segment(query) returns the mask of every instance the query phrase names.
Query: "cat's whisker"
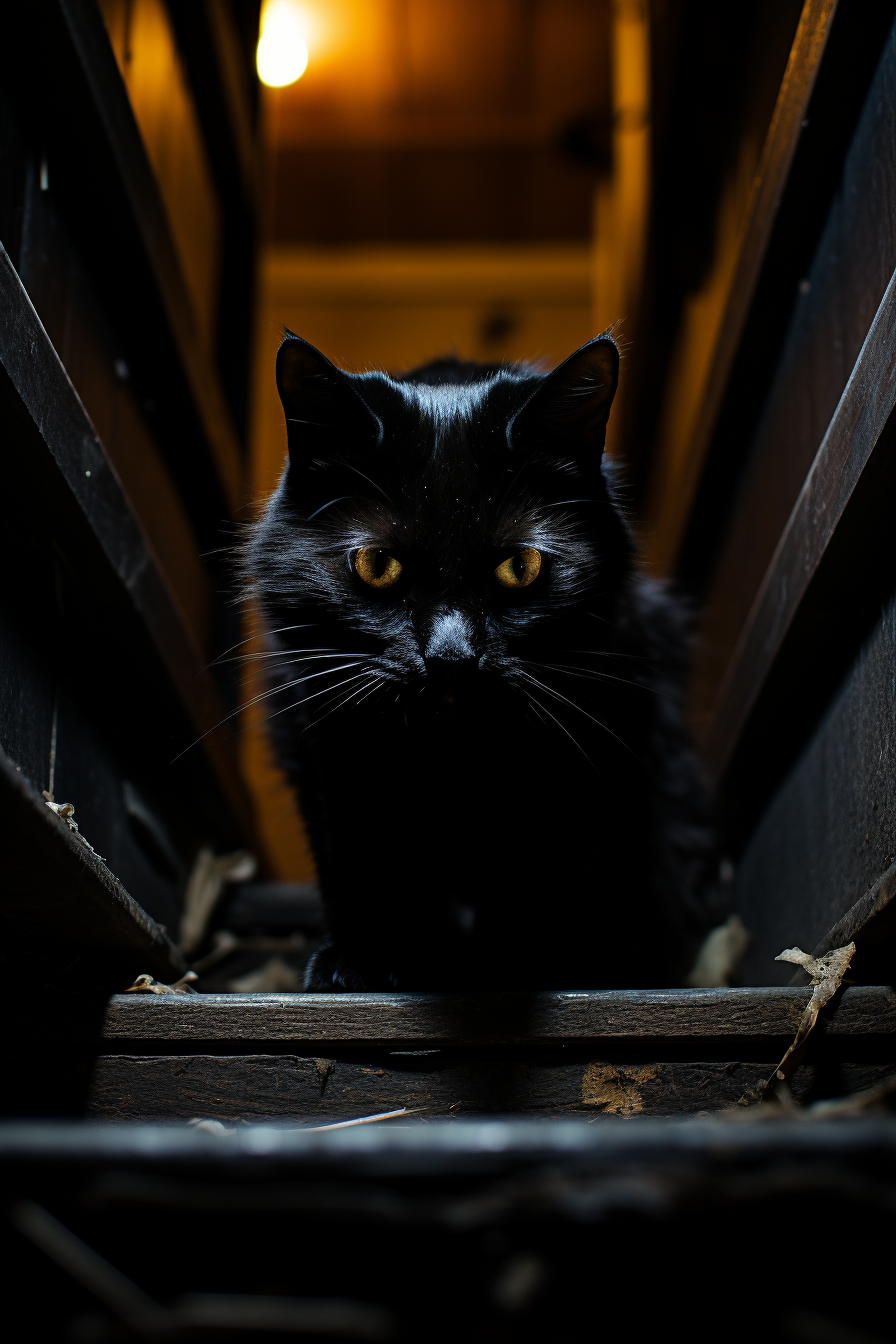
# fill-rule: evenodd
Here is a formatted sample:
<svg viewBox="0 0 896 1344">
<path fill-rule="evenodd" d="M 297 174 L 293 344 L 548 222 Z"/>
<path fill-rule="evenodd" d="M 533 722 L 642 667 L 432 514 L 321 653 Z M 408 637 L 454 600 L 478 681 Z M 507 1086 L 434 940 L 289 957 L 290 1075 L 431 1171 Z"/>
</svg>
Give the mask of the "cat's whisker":
<svg viewBox="0 0 896 1344">
<path fill-rule="evenodd" d="M 566 728 L 547 708 L 537 701 L 531 692 L 526 692 L 528 698 L 545 714 L 549 717 L 581 753 L 592 767 L 594 770 L 596 768 L 585 750 L 577 740 Z"/>
<path fill-rule="evenodd" d="M 656 659 L 643 657 L 612 650 L 595 650 L 567 649 L 563 651 L 569 654 L 591 657 L 599 657 L 641 662 L 642 663 L 654 663 Z"/>
<path fill-rule="evenodd" d="M 373 479 L 368 476 L 353 463 L 343 460 L 341 464 L 359 475 L 377 490 L 391 507 L 395 507 L 394 502 L 382 487 L 377 484 Z"/>
<path fill-rule="evenodd" d="M 265 635 L 271 635 L 285 632 L 296 629 L 309 628 L 323 624 L 319 622 L 312 622 L 281 627 L 272 631 L 257 632 L 247 637 L 225 650 L 208 664 L 206 670 L 226 659 L 228 654 L 248 643 Z"/>
<path fill-rule="evenodd" d="M 340 667 L 323 669 L 268 688 L 244 704 L 243 708 L 248 708 L 261 701 L 291 688 L 322 676 L 333 675 L 343 670 L 360 665 L 360 659 L 345 663 Z M 234 713 L 239 713 L 237 709 Z"/>
<path fill-rule="evenodd" d="M 371 674 L 367 670 L 344 680 L 333 687 L 326 687 L 309 696 L 300 699 L 268 716 L 267 722 L 290 710 L 303 707 L 320 696 L 332 694 L 343 686 L 347 685 Z"/>
<path fill-rule="evenodd" d="M 197 745 L 213 732 L 235 717 L 280 693 L 318 677 L 337 673 L 350 667 L 358 666 L 359 662 L 355 661 L 338 668 L 330 668 L 315 672 L 303 677 L 295 678 L 285 683 L 269 687 L 255 696 L 239 705 L 227 714 L 213 726 L 188 746 L 174 761 Z"/>
<path fill-rule="evenodd" d="M 284 656 L 306 654 L 323 657 L 354 656 L 346 651 L 329 646 L 304 650 L 298 649 L 293 649 L 262 651 L 240 654 L 222 661 L 231 662 L 247 662 L 274 658 Z"/>
<path fill-rule="evenodd" d="M 365 660 L 369 655 L 358 652 L 341 651 L 337 654 L 319 654 L 308 656 L 295 652 L 297 656 L 293 656 L 293 651 L 288 651 L 284 653 L 271 655 L 272 658 L 278 657 L 282 660 L 278 663 L 263 663 L 258 668 L 259 672 L 270 673 L 286 667 L 299 667 L 313 664 L 320 661 L 335 661 L 339 659 L 354 658 Z"/>
<path fill-rule="evenodd" d="M 566 704 L 586 717 L 611 736 L 633 755 L 635 754 L 627 743 L 603 723 L 567 697 L 549 687 L 535 678 L 529 673 L 523 671 L 522 675 L 557 700 Z"/>
<path fill-rule="evenodd" d="M 531 660 L 519 660 L 527 666 L 536 666 L 558 671 L 566 675 L 581 677 L 587 679 L 608 680 L 659 695 L 664 694 L 657 688 L 648 686 L 628 678 L 624 678 L 590 669 L 575 668 L 569 665 L 560 665 Z"/>
<path fill-rule="evenodd" d="M 349 692 L 335 705 L 324 714 L 316 718 L 303 729 L 300 737 L 312 727 L 315 727 L 337 710 L 350 703 L 359 704 L 383 682 L 389 681 L 381 673 L 367 674 L 372 676 L 373 684 L 367 689 L 362 685 L 354 688 Z"/>
<path fill-rule="evenodd" d="M 207 737 L 235 717 L 252 708 L 275 695 L 292 687 L 319 676 L 338 672 L 352 666 L 358 666 L 357 662 L 345 664 L 342 668 L 332 668 L 311 674 L 307 677 L 296 678 L 286 683 L 269 687 L 250 699 L 243 702 L 227 714 L 208 730 L 193 741 L 170 762 L 173 764 Z"/>
</svg>

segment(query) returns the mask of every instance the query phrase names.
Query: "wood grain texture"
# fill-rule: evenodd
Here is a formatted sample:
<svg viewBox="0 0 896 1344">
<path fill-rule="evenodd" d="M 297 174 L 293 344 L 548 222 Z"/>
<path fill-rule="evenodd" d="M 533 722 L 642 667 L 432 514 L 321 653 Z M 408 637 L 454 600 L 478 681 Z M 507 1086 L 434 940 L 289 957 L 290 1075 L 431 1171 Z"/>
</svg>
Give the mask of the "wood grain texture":
<svg viewBox="0 0 896 1344">
<path fill-rule="evenodd" d="M 22 949 L 32 945 L 69 948 L 72 959 L 78 958 L 81 981 L 101 994 L 103 987 L 141 973 L 144 968 L 164 980 L 183 973 L 184 962 L 176 948 L 103 863 L 47 805 L 12 762 L 0 752 L 0 842 L 3 848 L 5 869 L 2 926 L 6 945 Z"/>
<path fill-rule="evenodd" d="M 863 351 L 869 355 L 868 338 L 896 267 L 896 30 L 886 39 L 845 159 L 840 184 L 799 291 L 775 375 L 760 414 L 728 528 L 700 621 L 693 678 L 693 713 L 701 734 L 714 740 L 711 748 L 717 764 L 731 756 L 731 738 L 743 710 L 734 700 L 722 704 L 722 684 L 731 685 L 737 663 L 746 651 L 746 632 L 757 611 L 757 600 L 827 434 L 843 410 L 843 398 Z M 728 723 L 715 727 L 712 719 L 724 713 Z M 864 583 L 876 585 L 873 565 Z M 845 614 L 838 608 L 833 618 L 842 624 Z M 755 702 L 758 687 L 746 691 Z"/>
<path fill-rule="evenodd" d="M 536 1064 L 493 1059 L 461 1063 L 431 1062 L 413 1069 L 385 1059 L 380 1066 L 290 1056 L 120 1056 L 102 1056 L 95 1061 L 85 1113 L 90 1118 L 140 1120 L 208 1118 L 258 1120 L 336 1121 L 405 1108 L 419 1118 L 491 1113 L 548 1116 L 679 1115 L 722 1110 L 763 1084 L 777 1063 L 714 1062 L 630 1064 L 597 1060 L 572 1063 Z M 856 1092 L 893 1073 L 893 1064 L 841 1065 L 835 1085 Z M 799 1100 L 825 1089 L 817 1066 L 805 1066 L 797 1074 L 794 1086 Z"/>
<path fill-rule="evenodd" d="M 896 929 L 896 864 L 894 862 L 814 947 L 812 956 L 819 957 L 855 941 L 859 956 L 867 950 L 874 949 L 883 942 L 891 940 Z M 790 983 L 796 986 L 810 984 L 810 977 L 801 966 L 792 977 Z"/>
<path fill-rule="evenodd" d="M 225 718 L 216 687 L 129 502 L 115 470 L 5 250 L 0 243 L 0 365 L 23 420 L 31 425 L 31 451 L 42 451 L 48 469 L 61 476 L 72 508 L 87 522 L 120 589 L 121 600 L 135 608 L 198 735 L 204 733 L 203 746 L 218 783 L 246 834 L 252 834 L 250 806 L 235 767 L 232 749 L 224 734 L 211 732 Z"/>
<path fill-rule="evenodd" d="M 871 890 L 896 861 L 896 689 L 893 672 L 896 655 L 896 599 L 890 599 L 880 620 L 829 703 L 815 732 L 765 807 L 738 864 L 738 900 L 753 942 L 739 972 L 750 985 L 788 984 L 792 974 L 789 965 L 772 960 L 782 948 L 795 945 L 813 951 Z M 780 711 L 766 720 L 757 714 L 752 721 L 745 742 L 756 754 L 756 778 L 769 769 L 771 752 L 756 749 L 764 720 L 769 734 L 781 734 L 799 709 L 800 690 L 796 687 L 790 699 L 776 699 Z M 838 655 L 832 631 L 842 634 L 843 624 L 820 623 L 818 632 L 822 645 L 816 679 L 824 673 L 824 644 L 830 661 Z M 866 972 L 867 952 L 863 938 L 855 965 L 862 980 L 885 982 L 892 977 L 892 966 Z M 812 691 L 811 681 L 804 682 L 802 699 Z M 848 582 L 854 604 L 857 597 L 855 582 Z M 886 513 L 891 493 L 883 498 L 881 512 Z M 882 548 L 888 545 L 886 531 L 878 537 Z M 739 784 L 743 759 L 736 761 Z"/>
<path fill-rule="evenodd" d="M 796 988 L 571 992 L 477 995 L 383 994 L 212 995 L 166 996 L 116 995 L 110 999 L 103 1028 L 103 1038 L 139 1041 L 293 1040 L 337 1044 L 392 1042 L 448 1042 L 459 1045 L 649 1037 L 728 1036 L 785 1036 L 793 1034 L 809 996 L 806 989 Z M 886 987 L 850 987 L 826 1020 L 827 1032 L 840 1035 L 896 1032 L 896 992 Z"/>
<path fill-rule="evenodd" d="M 822 441 L 752 605 L 721 684 L 702 745 L 705 758 L 716 780 L 721 778 L 788 631 L 861 476 L 867 466 L 896 405 L 896 276 L 894 272 L 833 418 Z"/>
<path fill-rule="evenodd" d="M 725 294 L 717 318 L 713 348 L 700 385 L 689 399 L 690 416 L 673 416 L 657 445 L 647 527 L 650 566 L 660 575 L 673 572 L 721 405 L 800 135 L 802 125 L 836 10 L 836 0 L 807 0 L 804 5 L 736 243 Z M 703 346 L 705 331 L 695 333 L 695 345 Z M 679 366 L 690 376 L 687 359 Z"/>
<path fill-rule="evenodd" d="M 91 91 L 139 231 L 199 417 L 209 451 L 231 513 L 242 507 L 245 492 L 239 446 L 219 381 L 204 350 L 162 200 L 98 7 L 90 0 L 59 0 L 59 7 L 70 37 L 74 56 L 80 64 Z"/>
</svg>

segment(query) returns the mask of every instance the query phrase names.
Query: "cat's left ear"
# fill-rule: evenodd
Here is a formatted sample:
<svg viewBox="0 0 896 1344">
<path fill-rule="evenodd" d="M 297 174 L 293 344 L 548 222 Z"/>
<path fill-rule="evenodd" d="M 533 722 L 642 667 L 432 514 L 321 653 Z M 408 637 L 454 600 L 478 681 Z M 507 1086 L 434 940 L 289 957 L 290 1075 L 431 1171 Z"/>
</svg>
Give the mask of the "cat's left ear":
<svg viewBox="0 0 896 1344">
<path fill-rule="evenodd" d="M 603 451 L 608 417 L 618 384 L 619 354 L 617 345 L 609 334 L 603 334 L 579 349 L 548 375 L 509 426 L 508 434 L 512 447 L 527 438 L 561 434 L 567 442 L 572 441 L 598 455 Z"/>
</svg>

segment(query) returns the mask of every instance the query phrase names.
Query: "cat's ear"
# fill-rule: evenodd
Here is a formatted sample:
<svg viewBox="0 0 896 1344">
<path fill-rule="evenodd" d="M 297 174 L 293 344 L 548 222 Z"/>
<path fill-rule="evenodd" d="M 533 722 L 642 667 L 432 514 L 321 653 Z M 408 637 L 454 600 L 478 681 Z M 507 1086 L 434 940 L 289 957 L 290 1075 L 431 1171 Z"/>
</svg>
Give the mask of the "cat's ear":
<svg viewBox="0 0 896 1344">
<path fill-rule="evenodd" d="M 603 450 L 608 417 L 618 384 L 619 352 L 613 337 L 606 333 L 585 344 L 549 374 L 517 415 L 509 428 L 509 435 L 512 446 L 528 438 L 561 435 L 567 443 L 575 443 L 599 455 Z"/>
<path fill-rule="evenodd" d="M 376 446 L 382 436 L 382 423 L 367 406 L 353 385 L 354 379 L 339 369 L 314 347 L 287 330 L 278 352 L 276 364 L 277 387 L 285 410 L 291 464 L 299 469 L 318 459 Z"/>
</svg>

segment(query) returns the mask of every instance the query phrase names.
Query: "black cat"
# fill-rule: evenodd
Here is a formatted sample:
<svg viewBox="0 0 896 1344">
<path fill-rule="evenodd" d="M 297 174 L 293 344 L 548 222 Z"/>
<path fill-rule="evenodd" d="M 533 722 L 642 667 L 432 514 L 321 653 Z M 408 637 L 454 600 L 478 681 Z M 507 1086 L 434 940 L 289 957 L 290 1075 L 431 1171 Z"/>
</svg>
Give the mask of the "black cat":
<svg viewBox="0 0 896 1344">
<path fill-rule="evenodd" d="M 277 378 L 288 426 L 289 464 L 251 538 L 247 559 L 249 593 L 260 602 L 271 635 L 272 723 L 281 760 L 300 791 L 327 911 L 328 938 L 309 966 L 305 987 L 318 991 L 490 988 L 578 989 L 672 985 L 680 981 L 708 924 L 705 878 L 710 844 L 705 805 L 678 703 L 685 642 L 682 613 L 663 588 L 638 576 L 633 540 L 614 491 L 612 464 L 602 457 L 607 420 L 617 383 L 618 351 L 610 335 L 597 337 L 547 376 L 525 365 L 489 367 L 446 359 L 398 378 L 342 373 L 309 344 L 288 333 L 278 352 Z"/>
</svg>

